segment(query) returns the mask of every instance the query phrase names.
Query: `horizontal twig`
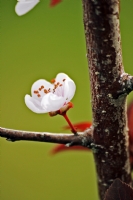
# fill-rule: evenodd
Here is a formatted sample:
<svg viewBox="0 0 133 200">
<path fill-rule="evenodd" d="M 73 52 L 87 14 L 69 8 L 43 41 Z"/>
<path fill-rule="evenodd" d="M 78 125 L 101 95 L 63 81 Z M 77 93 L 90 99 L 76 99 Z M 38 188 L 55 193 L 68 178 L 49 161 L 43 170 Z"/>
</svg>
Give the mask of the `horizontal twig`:
<svg viewBox="0 0 133 200">
<path fill-rule="evenodd" d="M 6 138 L 8 141 L 12 141 L 13 142 L 22 140 L 29 141 L 47 142 L 52 143 L 67 144 L 67 146 L 70 146 L 79 145 L 87 147 L 88 146 L 93 142 L 92 134 L 93 130 L 92 128 L 86 130 L 86 131 L 78 133 L 78 135 L 62 133 L 57 133 L 39 132 L 34 132 L 18 130 L 9 129 L 0 127 L 0 137 Z"/>
</svg>

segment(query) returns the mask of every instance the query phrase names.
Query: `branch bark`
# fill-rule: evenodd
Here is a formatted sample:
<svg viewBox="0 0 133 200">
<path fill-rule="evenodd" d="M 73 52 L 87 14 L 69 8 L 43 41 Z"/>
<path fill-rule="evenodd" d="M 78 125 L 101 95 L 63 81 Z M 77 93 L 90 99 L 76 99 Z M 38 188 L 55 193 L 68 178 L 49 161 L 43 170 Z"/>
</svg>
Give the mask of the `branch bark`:
<svg viewBox="0 0 133 200">
<path fill-rule="evenodd" d="M 77 134 L 79 135 L 69 134 L 54 133 L 40 132 L 34 132 L 17 130 L 9 129 L 0 127 L 0 137 L 7 138 L 8 141 L 12 141 L 13 142 L 21 140 L 30 141 L 46 142 L 55 143 L 65 144 L 69 147 L 70 146 L 79 145 L 87 147 L 91 145 L 91 142 L 93 145 L 93 139 L 92 135 L 93 131 L 93 128 L 87 129 L 86 131 L 79 133 Z"/>
<path fill-rule="evenodd" d="M 119 0 L 83 0 L 83 9 L 85 34 L 90 75 L 91 86 L 92 104 L 93 120 L 94 130 L 93 135 L 95 144 L 102 145 L 105 149 L 104 153 L 99 151 L 94 154 L 95 161 L 98 180 L 98 184 L 100 199 L 104 198 L 105 191 L 109 188 L 114 179 L 119 178 L 126 183 L 131 184 L 131 175 L 129 159 L 128 140 L 127 122 L 126 111 L 126 98 L 128 93 L 133 90 L 133 79 L 129 74 L 125 74 L 122 61 L 121 42 L 120 32 L 119 25 Z"/>
</svg>

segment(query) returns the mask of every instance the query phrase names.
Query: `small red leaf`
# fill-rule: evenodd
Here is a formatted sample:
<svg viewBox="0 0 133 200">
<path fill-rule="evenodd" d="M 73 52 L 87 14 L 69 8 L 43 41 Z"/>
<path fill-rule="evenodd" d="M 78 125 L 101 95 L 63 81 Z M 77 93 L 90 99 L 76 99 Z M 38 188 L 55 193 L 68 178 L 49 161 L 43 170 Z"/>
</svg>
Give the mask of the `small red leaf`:
<svg viewBox="0 0 133 200">
<path fill-rule="evenodd" d="M 127 111 L 128 122 L 129 134 L 129 145 L 130 159 L 131 167 L 133 170 L 133 100 L 129 105 Z"/>
<path fill-rule="evenodd" d="M 85 151 L 87 150 L 88 152 L 89 149 L 85 147 L 79 146 L 66 147 L 64 144 L 58 144 L 60 145 L 56 145 L 51 151 L 50 154 L 54 155 L 55 154 L 59 153 L 63 151 L 67 151 L 72 150 L 70 151 L 75 150 L 78 151 L 76 150 L 82 151 L 80 150 Z"/>
<path fill-rule="evenodd" d="M 54 155 L 55 154 L 59 153 L 63 151 L 67 151 L 69 150 L 73 151 L 71 150 L 77 150 L 75 151 L 79 150 L 82 151 L 80 150 L 84 151 L 89 150 L 88 148 L 80 146 L 77 146 L 67 147 L 63 144 L 58 144 L 60 145 L 56 145 L 51 151 L 50 154 Z M 91 122 L 81 122 L 79 123 L 73 124 L 73 125 L 76 129 L 78 131 L 83 131 L 90 127 L 92 124 Z M 71 128 L 67 125 L 68 126 L 62 127 L 65 129 L 69 129 Z"/>
<path fill-rule="evenodd" d="M 132 101 L 128 107 L 127 113 L 128 119 L 128 120 L 129 134 L 131 142 L 133 143 L 133 103 Z"/>
<path fill-rule="evenodd" d="M 83 131 L 87 129 L 88 127 L 89 129 L 92 124 L 91 122 L 80 122 L 72 125 L 76 128 L 77 131 Z M 69 126 L 65 126 L 62 128 L 66 129 L 70 129 L 70 127 Z"/>
<path fill-rule="evenodd" d="M 123 182 L 119 179 L 118 178 L 114 180 L 114 181 L 107 191 L 105 195 L 105 196 L 104 200 L 133 200 L 133 189 L 127 184 Z"/>
<path fill-rule="evenodd" d="M 50 5 L 50 7 L 52 7 L 56 5 L 62 1 L 63 0 L 51 0 Z"/>
</svg>

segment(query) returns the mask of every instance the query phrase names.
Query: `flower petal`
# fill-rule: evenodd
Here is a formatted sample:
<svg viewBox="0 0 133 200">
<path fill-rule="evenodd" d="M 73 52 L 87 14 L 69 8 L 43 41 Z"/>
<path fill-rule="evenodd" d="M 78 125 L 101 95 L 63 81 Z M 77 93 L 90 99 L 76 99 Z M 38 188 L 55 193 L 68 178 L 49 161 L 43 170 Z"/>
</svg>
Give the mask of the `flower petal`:
<svg viewBox="0 0 133 200">
<path fill-rule="evenodd" d="M 19 0 L 15 7 L 15 11 L 17 15 L 21 16 L 25 14 L 35 7 L 37 3 L 38 5 L 39 1 L 40 0 Z"/>
<path fill-rule="evenodd" d="M 56 77 L 56 82 L 58 82 L 62 84 L 62 87 L 58 87 L 55 92 L 55 95 L 56 93 L 59 97 L 60 95 L 67 99 L 66 103 L 67 102 L 69 102 L 73 97 L 75 93 L 76 87 L 76 86 L 73 80 L 67 75 L 63 73 L 59 73 Z M 62 88 L 62 93 L 61 91 Z"/>
<path fill-rule="evenodd" d="M 41 107 L 42 105 L 43 109 L 47 109 L 49 111 L 47 112 L 55 111 L 59 110 L 64 104 L 65 102 L 65 98 L 61 96 L 57 96 L 56 94 L 50 93 L 46 95 L 45 95 L 42 100 L 41 103 Z"/>
<path fill-rule="evenodd" d="M 69 82 L 68 80 L 69 90 L 67 94 L 66 93 L 68 100 L 68 102 L 72 99 L 74 95 L 76 90 L 76 86 L 74 82 L 71 80 Z"/>
<path fill-rule="evenodd" d="M 31 93 L 33 98 L 34 97 L 36 99 L 41 101 L 44 95 L 45 97 L 46 93 L 44 91 L 44 89 L 46 90 L 51 89 L 52 91 L 53 87 L 53 86 L 54 85 L 49 82 L 43 79 L 40 79 L 35 82 L 33 84 L 31 88 Z M 38 98 L 37 94 L 35 92 L 36 91 L 40 92 L 38 94 L 40 94 L 40 98 Z M 41 90 L 42 85 L 43 87 L 45 88 L 42 88 Z"/>
<path fill-rule="evenodd" d="M 42 109 L 41 104 L 40 106 L 40 102 L 33 98 L 29 95 L 25 95 L 25 103 L 28 108 L 32 111 L 36 113 L 47 113 L 47 110 Z"/>
<path fill-rule="evenodd" d="M 57 82 L 62 82 L 64 78 L 65 79 L 70 79 L 69 76 L 64 73 L 61 73 L 57 74 L 57 75 L 55 79 Z"/>
</svg>

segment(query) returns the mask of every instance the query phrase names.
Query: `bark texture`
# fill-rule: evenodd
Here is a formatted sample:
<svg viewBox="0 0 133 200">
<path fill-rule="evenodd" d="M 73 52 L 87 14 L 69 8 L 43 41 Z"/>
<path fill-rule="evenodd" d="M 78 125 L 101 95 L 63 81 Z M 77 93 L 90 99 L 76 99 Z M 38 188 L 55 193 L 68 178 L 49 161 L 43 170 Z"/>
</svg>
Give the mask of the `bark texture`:
<svg viewBox="0 0 133 200">
<path fill-rule="evenodd" d="M 22 140 L 25 141 L 31 141 L 44 142 L 55 143 L 66 144 L 67 147 L 71 146 L 80 145 L 86 147 L 93 148 L 93 136 L 92 138 L 93 132 L 93 128 L 87 129 L 86 131 L 82 132 L 79 133 L 75 135 L 73 134 L 66 134 L 56 133 L 40 132 L 36 132 L 17 130 L 9 129 L 1 127 L 0 128 L 0 137 L 6 138 L 9 141 L 13 142 Z M 99 148 L 99 146 L 96 147 Z"/>
<path fill-rule="evenodd" d="M 125 74 L 122 62 L 121 41 L 119 23 L 119 0 L 83 0 L 84 24 L 88 59 L 90 75 L 91 86 L 92 102 L 93 122 L 94 130 L 93 135 L 94 139 L 94 143 L 103 146 L 104 150 L 99 151 L 94 154 L 95 161 L 98 180 L 98 184 L 100 199 L 103 200 L 105 192 L 112 183 L 114 179 L 119 178 L 123 181 L 129 184 L 131 183 L 131 176 L 129 159 L 128 142 L 128 131 L 127 127 L 126 106 L 126 97 L 128 93 L 126 89 L 123 88 L 127 82 L 128 75 Z"/>
</svg>

